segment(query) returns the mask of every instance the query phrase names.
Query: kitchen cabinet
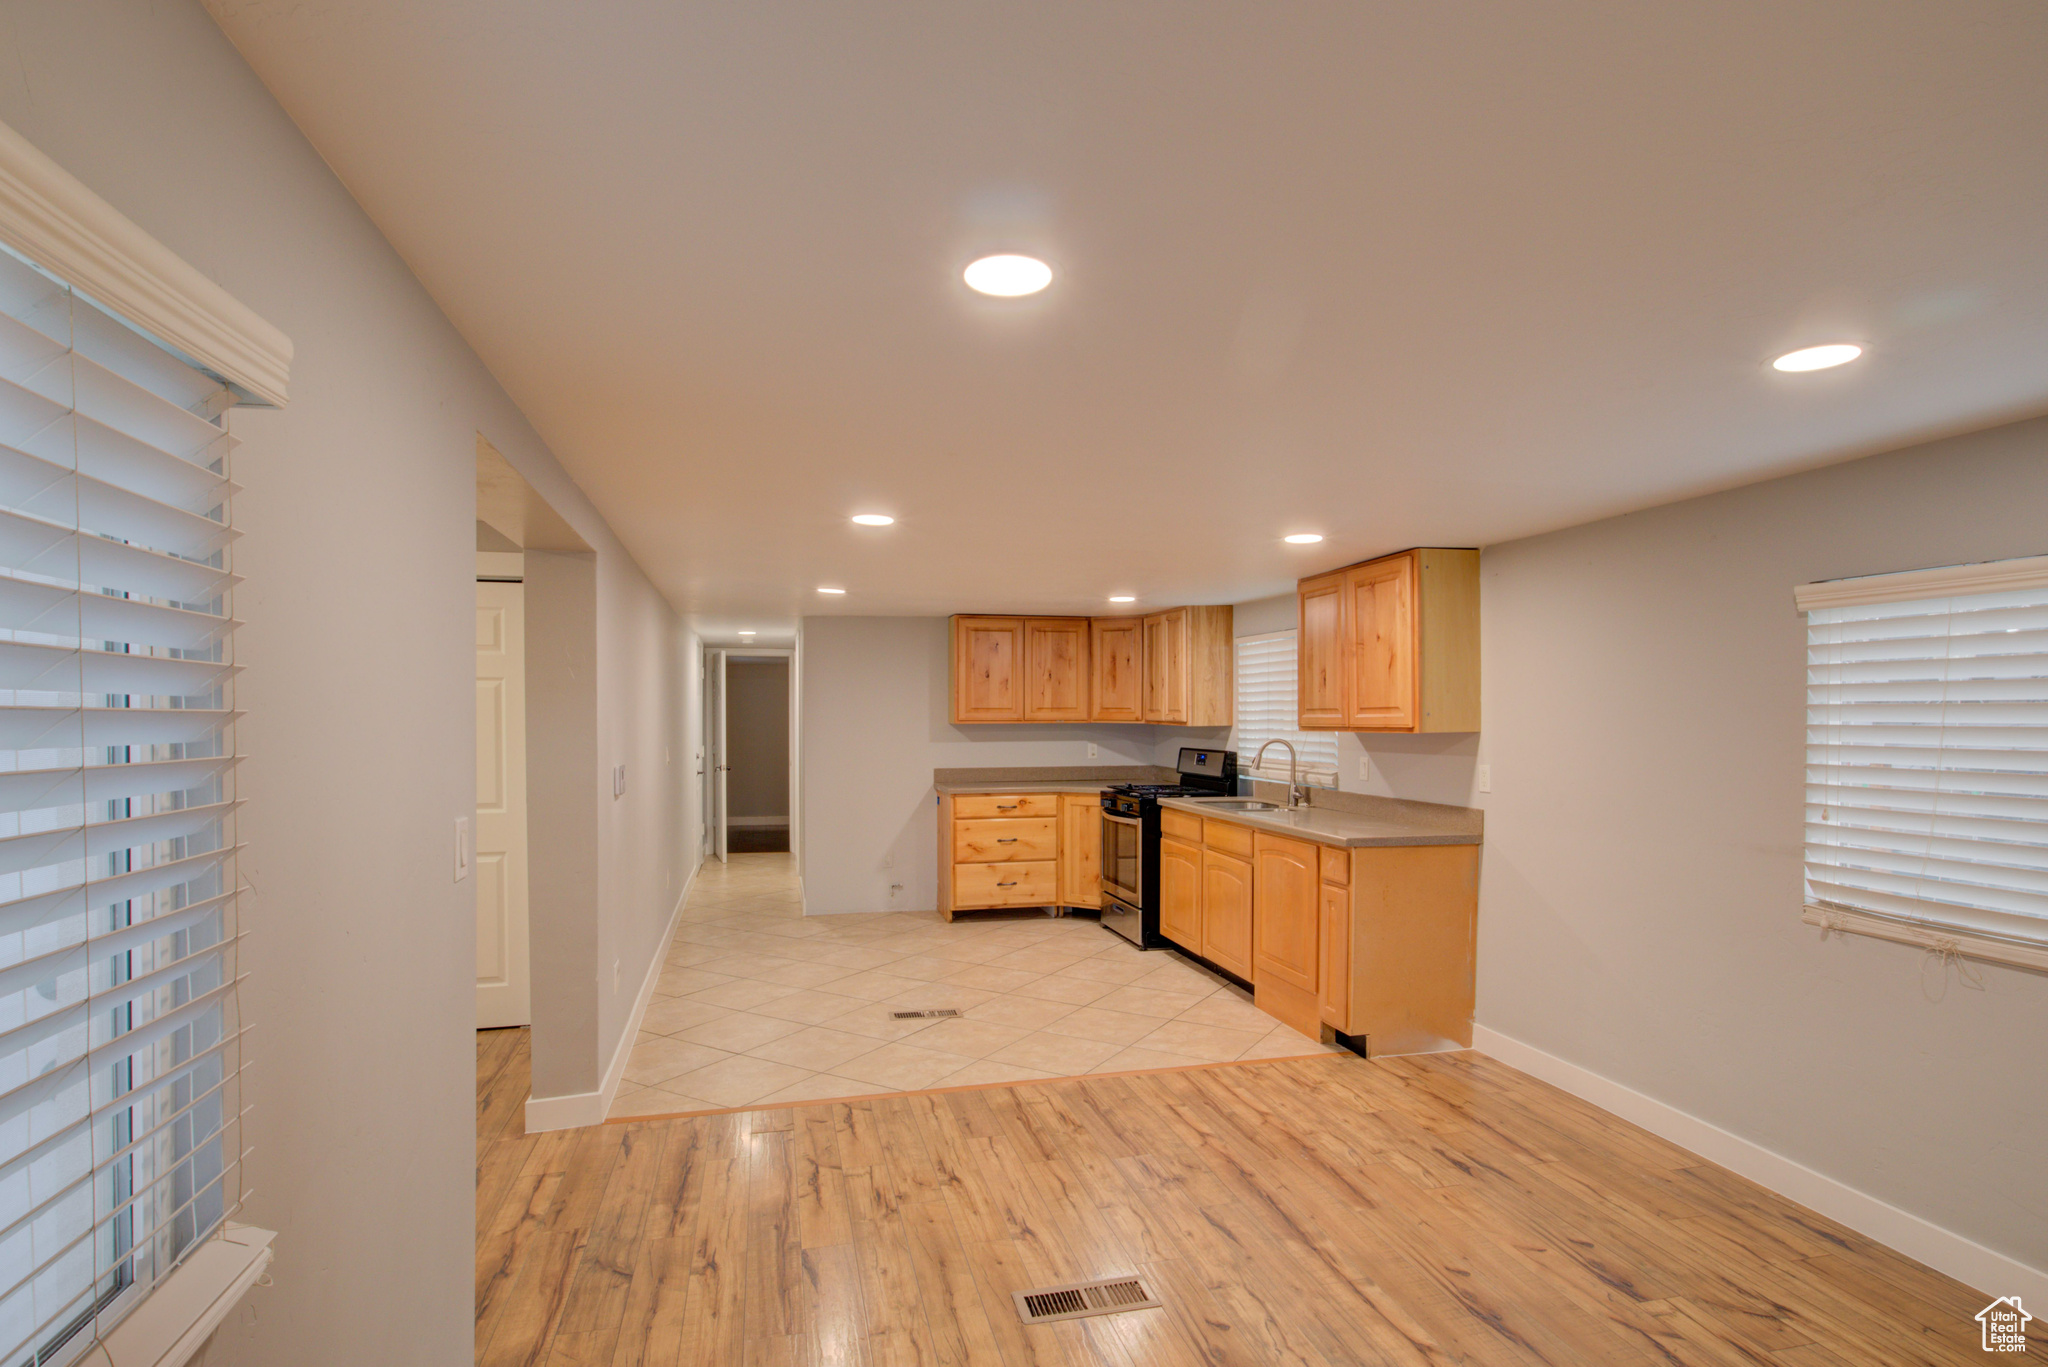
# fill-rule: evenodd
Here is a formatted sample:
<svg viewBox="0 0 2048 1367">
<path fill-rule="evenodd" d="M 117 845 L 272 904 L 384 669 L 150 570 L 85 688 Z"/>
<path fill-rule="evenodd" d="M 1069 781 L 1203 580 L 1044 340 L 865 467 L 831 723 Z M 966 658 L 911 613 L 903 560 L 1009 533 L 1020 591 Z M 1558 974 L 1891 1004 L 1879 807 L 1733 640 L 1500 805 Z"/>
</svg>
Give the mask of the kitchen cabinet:
<svg viewBox="0 0 2048 1367">
<path fill-rule="evenodd" d="M 1230 726 L 1234 719 L 1232 609 L 1225 607 L 1183 607 L 1143 617 L 1143 720 L 1149 723 L 1202 727 Z"/>
<path fill-rule="evenodd" d="M 954 724 L 1128 722 L 1210 727 L 1230 726 L 1234 716 L 1232 610 L 1227 606 L 1182 607 L 1144 617 L 1090 619 L 959 615 L 952 618 L 951 719 Z"/>
<path fill-rule="evenodd" d="M 1144 722 L 1143 618 L 1126 618 L 1096 618 L 1091 621 L 1091 668 L 1090 719 L 1099 722 Z"/>
<path fill-rule="evenodd" d="M 1022 670 L 1025 657 L 1024 618 L 953 617 L 952 718 L 955 723 L 1021 722 L 1024 718 L 1025 685 Z"/>
<path fill-rule="evenodd" d="M 1252 978 L 1257 1006 L 1313 1039 L 1320 1033 L 1318 940 L 1322 913 L 1318 846 L 1307 842 L 1256 831 L 1253 849 L 1253 897 L 1254 945 Z"/>
<path fill-rule="evenodd" d="M 1022 719 L 1027 722 L 1087 722 L 1090 718 L 1090 621 L 1086 618 L 1032 618 L 1023 619 L 1025 686 Z"/>
<path fill-rule="evenodd" d="M 1350 887 L 1323 884 L 1323 934 L 1329 941 L 1322 956 L 1321 1020 L 1373 1055 L 1421 1052 L 1449 1047 L 1471 1047 L 1475 991 L 1478 846 L 1369 847 L 1350 851 Z"/>
<path fill-rule="evenodd" d="M 1251 861 L 1205 846 L 1202 856 L 1201 956 L 1248 982 L 1253 978 L 1253 869 Z"/>
<path fill-rule="evenodd" d="M 1024 906 L 1100 908 L 1101 814 L 1099 791 L 940 794 L 938 805 L 938 901 L 940 913 L 950 921 L 955 911 Z"/>
<path fill-rule="evenodd" d="M 1348 716 L 1345 706 L 1343 637 L 1344 571 L 1338 571 L 1299 583 L 1299 625 L 1297 639 L 1298 726 L 1303 729 L 1344 727 Z"/>
<path fill-rule="evenodd" d="M 1059 905 L 1098 909 L 1101 905 L 1101 856 L 1102 810 L 1099 796 L 1091 793 L 1061 794 L 1059 798 Z"/>
<path fill-rule="evenodd" d="M 1400 732 L 1458 732 L 1479 730 L 1479 551 L 1429 548 L 1407 551 L 1298 582 L 1298 725 L 1303 729 Z"/>
<path fill-rule="evenodd" d="M 1202 954 L 1202 852 L 1199 846 L 1178 838 L 1162 836 L 1159 845 L 1159 918 L 1161 934 L 1194 954 Z"/>
</svg>

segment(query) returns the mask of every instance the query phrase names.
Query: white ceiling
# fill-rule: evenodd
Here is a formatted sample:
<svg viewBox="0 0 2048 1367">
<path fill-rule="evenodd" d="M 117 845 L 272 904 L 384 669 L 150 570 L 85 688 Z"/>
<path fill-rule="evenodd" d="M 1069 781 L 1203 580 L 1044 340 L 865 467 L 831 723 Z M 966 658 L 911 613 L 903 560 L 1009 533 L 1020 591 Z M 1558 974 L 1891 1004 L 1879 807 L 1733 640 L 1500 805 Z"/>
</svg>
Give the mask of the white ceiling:
<svg viewBox="0 0 2048 1367">
<path fill-rule="evenodd" d="M 701 0 L 208 0 L 221 23 L 673 600 L 713 629 L 777 629 L 810 612 L 1099 611 L 1120 590 L 1147 604 L 1241 600 L 1287 589 L 1298 575 L 1414 544 L 1484 544 L 2048 409 L 2048 8 L 2035 0 L 1709 4 L 1285 3 L 705 3 Z M 967 259 L 1004 248 L 1046 256 L 1060 275 L 1033 301 L 985 301 L 958 283 Z M 1871 349 L 1850 368 L 1795 378 L 1765 368 L 1781 350 L 1846 337 Z M 879 533 L 846 524 L 861 509 L 899 516 Z M 1277 541 L 1298 528 L 1330 538 L 1304 550 Z"/>
</svg>

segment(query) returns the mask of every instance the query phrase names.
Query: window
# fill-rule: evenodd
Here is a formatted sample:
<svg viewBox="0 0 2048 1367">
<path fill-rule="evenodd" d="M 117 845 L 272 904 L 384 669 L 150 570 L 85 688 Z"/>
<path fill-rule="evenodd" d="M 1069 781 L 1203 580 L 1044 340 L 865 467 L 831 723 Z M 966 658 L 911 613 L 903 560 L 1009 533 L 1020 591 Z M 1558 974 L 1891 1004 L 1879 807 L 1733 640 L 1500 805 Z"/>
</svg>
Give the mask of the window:
<svg viewBox="0 0 2048 1367">
<path fill-rule="evenodd" d="M 225 1220 L 239 1194 L 240 1024 L 237 1001 L 234 687 L 229 448 L 224 419 L 233 391 L 13 256 L 0 254 L 0 1365 L 68 1361 L 102 1335 Z"/>
<path fill-rule="evenodd" d="M 1272 739 L 1283 739 L 1294 745 L 1303 781 L 1329 787 L 1337 787 L 1338 758 L 1337 737 L 1334 732 L 1305 732 L 1297 728 L 1297 633 L 1291 630 L 1236 639 L 1236 747 L 1247 772 L 1260 746 Z M 1286 750 L 1277 746 L 1267 754 L 1264 767 L 1256 771 L 1259 777 L 1284 782 L 1288 775 Z"/>
<path fill-rule="evenodd" d="M 1806 921 L 1980 957 L 2048 966 L 2048 557 L 1816 583 L 1798 590 L 1798 604 L 1808 614 Z"/>
</svg>

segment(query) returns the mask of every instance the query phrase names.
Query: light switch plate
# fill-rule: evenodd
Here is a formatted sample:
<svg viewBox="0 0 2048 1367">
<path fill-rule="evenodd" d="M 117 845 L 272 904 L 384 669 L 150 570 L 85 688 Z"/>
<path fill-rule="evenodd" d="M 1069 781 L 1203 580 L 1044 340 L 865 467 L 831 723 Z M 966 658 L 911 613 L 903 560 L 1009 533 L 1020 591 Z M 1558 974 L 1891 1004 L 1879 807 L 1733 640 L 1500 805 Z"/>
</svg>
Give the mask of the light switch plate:
<svg viewBox="0 0 2048 1367">
<path fill-rule="evenodd" d="M 458 883 L 468 878 L 473 860 L 473 849 L 470 817 L 458 817 L 455 821 L 454 880 Z"/>
<path fill-rule="evenodd" d="M 1370 756 L 1362 754 L 1358 757 L 1357 776 L 1360 780 L 1369 780 L 1371 776 L 1370 769 Z"/>
<path fill-rule="evenodd" d="M 1093 760 L 1098 758 L 1098 743 L 1090 742 L 1086 744 L 1086 758 Z"/>
<path fill-rule="evenodd" d="M 625 790 L 626 766 L 622 764 L 614 767 L 613 774 L 613 794 L 615 798 L 621 797 Z"/>
<path fill-rule="evenodd" d="M 1477 766 L 1476 775 L 1477 790 L 1481 793 L 1491 793 L 1491 780 L 1490 765 L 1482 764 Z"/>
</svg>

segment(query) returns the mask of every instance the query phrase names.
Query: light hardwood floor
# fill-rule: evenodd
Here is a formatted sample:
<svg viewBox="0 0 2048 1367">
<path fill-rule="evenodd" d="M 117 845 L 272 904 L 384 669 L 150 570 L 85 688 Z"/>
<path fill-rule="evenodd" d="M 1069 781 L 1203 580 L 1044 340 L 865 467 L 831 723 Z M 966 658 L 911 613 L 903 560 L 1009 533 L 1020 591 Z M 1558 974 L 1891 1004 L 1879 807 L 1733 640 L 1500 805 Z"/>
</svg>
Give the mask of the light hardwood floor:
<svg viewBox="0 0 2048 1367">
<path fill-rule="evenodd" d="M 1780 1364 L 1787 1366 L 1981 1362 L 1974 1315 L 1988 1298 L 1565 1094 L 1472 1052 L 1369 1061 L 1345 1055 L 919 1094 L 522 1135 L 527 1032 L 478 1035 L 477 1363 L 566 1367 L 1025 1364 L 1176 1367 L 1180 1364 Z M 1044 1283 L 1139 1273 L 1166 1307 L 1029 1328 L 1019 1324 L 1009 1293 Z"/>
</svg>

